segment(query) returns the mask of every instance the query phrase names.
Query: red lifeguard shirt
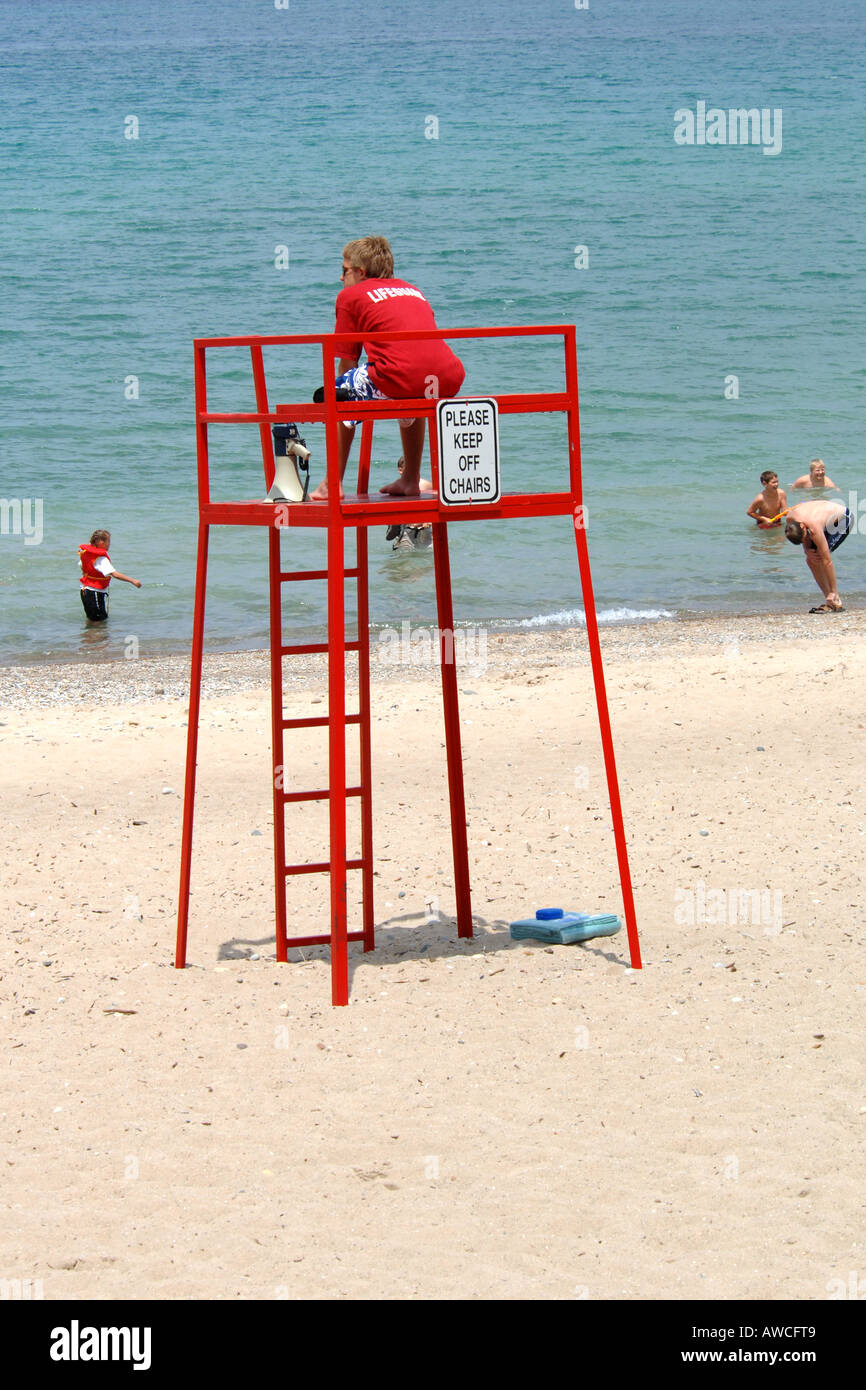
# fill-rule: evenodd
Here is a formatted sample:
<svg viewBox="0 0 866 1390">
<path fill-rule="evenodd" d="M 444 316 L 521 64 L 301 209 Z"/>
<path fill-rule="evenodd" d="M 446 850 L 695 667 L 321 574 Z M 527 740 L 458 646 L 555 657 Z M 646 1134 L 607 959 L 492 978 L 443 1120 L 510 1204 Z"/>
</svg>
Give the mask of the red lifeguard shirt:
<svg viewBox="0 0 866 1390">
<path fill-rule="evenodd" d="M 420 398 L 430 394 L 430 377 L 436 377 L 438 384 L 437 394 L 441 399 L 453 396 L 459 389 L 465 376 L 464 366 L 443 340 L 364 344 L 364 335 L 371 332 L 408 331 L 436 327 L 433 310 L 420 289 L 398 279 L 365 279 L 342 290 L 337 297 L 335 333 L 350 335 L 339 346 L 340 356 L 357 358 L 366 345 L 369 377 L 375 386 L 390 398 Z"/>
</svg>

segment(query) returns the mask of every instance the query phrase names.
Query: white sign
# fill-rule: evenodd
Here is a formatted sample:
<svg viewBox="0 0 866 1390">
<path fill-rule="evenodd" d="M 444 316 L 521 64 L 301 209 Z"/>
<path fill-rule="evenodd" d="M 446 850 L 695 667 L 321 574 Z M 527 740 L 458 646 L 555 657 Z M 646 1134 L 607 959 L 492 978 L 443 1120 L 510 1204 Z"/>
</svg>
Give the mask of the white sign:
<svg viewBox="0 0 866 1390">
<path fill-rule="evenodd" d="M 441 400 L 437 407 L 440 484 L 440 500 L 447 505 L 497 502 L 500 497 L 498 407 L 494 398 Z"/>
</svg>

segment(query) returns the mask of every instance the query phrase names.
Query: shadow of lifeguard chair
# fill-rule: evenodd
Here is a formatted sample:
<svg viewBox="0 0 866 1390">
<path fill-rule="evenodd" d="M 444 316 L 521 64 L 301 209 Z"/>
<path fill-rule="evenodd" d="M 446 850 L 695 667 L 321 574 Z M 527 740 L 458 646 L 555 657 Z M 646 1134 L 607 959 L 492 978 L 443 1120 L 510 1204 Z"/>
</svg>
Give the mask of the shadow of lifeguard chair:
<svg viewBox="0 0 866 1390">
<path fill-rule="evenodd" d="M 431 399 L 338 402 L 334 383 L 341 342 L 333 334 L 199 339 L 195 341 L 195 392 L 199 521 L 178 918 L 175 965 L 186 965 L 197 747 L 200 707 L 209 530 L 215 525 L 264 527 L 268 533 L 276 960 L 286 962 L 288 947 L 329 944 L 333 1005 L 348 1004 L 348 941 L 361 941 L 365 952 L 374 949 L 373 848 L 368 555 L 367 527 L 432 522 L 433 547 L 458 936 L 468 938 L 473 934 L 448 538 L 448 522 L 567 515 L 572 518 L 632 969 L 641 966 L 629 865 L 605 687 L 587 544 L 581 480 L 575 328 L 573 324 L 370 334 L 368 342 L 472 338 L 561 337 L 564 351 L 565 389 L 546 393 L 502 394 L 488 397 L 500 415 L 565 412 L 568 430 L 569 491 L 502 495 L 493 500 L 449 502 L 440 490 L 440 455 L 435 416 L 444 403 Z M 328 501 L 211 501 L 207 427 L 213 424 L 245 424 L 258 426 L 267 489 L 273 487 L 275 472 L 272 427 L 290 422 L 325 425 Z M 367 494 L 374 422 L 412 416 L 428 420 L 433 491 L 412 499 Z M 264 347 L 320 345 L 325 388 L 322 404 L 269 404 L 263 358 Z M 257 411 L 225 414 L 207 410 L 206 352 L 225 348 L 249 349 Z M 289 656 L 328 653 L 328 715 L 286 719 L 283 698 L 283 661 Z M 311 580 L 327 581 L 327 643 L 285 643 L 283 639 L 282 585 Z M 284 732 L 316 727 L 328 728 L 328 787 L 311 790 L 286 790 L 282 784 Z M 286 864 L 285 808 L 308 800 L 329 802 L 329 858 L 322 862 Z M 296 874 L 330 874 L 330 931 L 290 938 L 287 931 L 287 879 Z M 280 539 L 284 530 L 298 527 L 324 528 L 327 540 L 326 570 L 283 570 Z M 344 419 L 362 422 L 357 494 L 340 497 L 337 433 Z M 362 875 L 362 926 L 350 932 L 347 919 L 347 872 Z M 347 860 L 347 798 L 360 798 L 361 855 Z M 346 728 L 360 726 L 359 784 L 346 786 Z M 346 711 L 346 652 L 357 652 L 359 710 Z M 346 640 L 345 585 L 350 578 L 357 583 L 357 637 Z M 356 532 L 355 565 L 345 567 L 345 531 Z M 456 398 L 455 406 L 471 404 L 468 398 Z"/>
</svg>

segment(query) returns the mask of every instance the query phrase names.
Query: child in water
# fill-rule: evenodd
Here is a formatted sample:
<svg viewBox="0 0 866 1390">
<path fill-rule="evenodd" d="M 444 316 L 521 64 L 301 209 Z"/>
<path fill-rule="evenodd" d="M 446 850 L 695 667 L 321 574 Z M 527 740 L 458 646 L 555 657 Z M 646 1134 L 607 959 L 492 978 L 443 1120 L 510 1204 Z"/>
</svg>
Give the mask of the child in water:
<svg viewBox="0 0 866 1390">
<path fill-rule="evenodd" d="M 781 526 L 782 522 L 781 513 L 787 509 L 786 493 L 778 485 L 778 474 L 773 470 L 765 470 L 760 476 L 760 480 L 763 485 L 763 491 L 756 496 L 747 511 L 747 516 L 752 517 L 762 529 Z"/>
<path fill-rule="evenodd" d="M 830 488 L 838 491 L 837 486 L 826 474 L 826 467 L 822 459 L 816 458 L 811 460 L 809 473 L 798 478 L 793 485 L 795 489 L 805 489 Z"/>
<path fill-rule="evenodd" d="M 414 525 L 396 524 L 388 527 L 386 534 L 386 540 L 391 541 L 393 550 L 397 551 L 420 550 L 428 549 L 432 544 L 432 523 L 423 523 Z M 401 455 L 397 465 L 399 474 L 402 478 L 405 465 L 405 458 Z M 432 490 L 432 484 L 427 479 L 421 479 L 421 487 L 422 491 Z"/>
<path fill-rule="evenodd" d="M 91 536 L 90 542 L 79 547 L 79 564 L 82 572 L 80 594 L 86 616 L 91 623 L 105 621 L 108 616 L 108 587 L 113 577 L 141 588 L 141 581 L 118 572 L 111 563 L 108 551 L 110 543 L 110 532 L 98 528 Z"/>
</svg>

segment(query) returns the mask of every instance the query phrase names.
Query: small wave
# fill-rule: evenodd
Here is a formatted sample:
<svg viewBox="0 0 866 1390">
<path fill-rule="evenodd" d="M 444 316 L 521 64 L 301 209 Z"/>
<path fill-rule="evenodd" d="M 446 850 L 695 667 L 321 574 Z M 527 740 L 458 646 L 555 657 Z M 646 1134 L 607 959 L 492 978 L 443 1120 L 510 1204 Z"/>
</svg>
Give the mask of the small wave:
<svg viewBox="0 0 866 1390">
<path fill-rule="evenodd" d="M 597 619 L 600 624 L 652 622 L 677 616 L 673 611 L 662 609 L 648 609 L 640 610 L 627 607 L 617 607 L 598 610 Z M 551 626 L 562 626 L 585 625 L 585 614 L 582 609 L 560 611 L 552 614 L 534 616 L 526 619 L 515 620 L 513 625 L 519 628 L 533 628 Z"/>
</svg>

